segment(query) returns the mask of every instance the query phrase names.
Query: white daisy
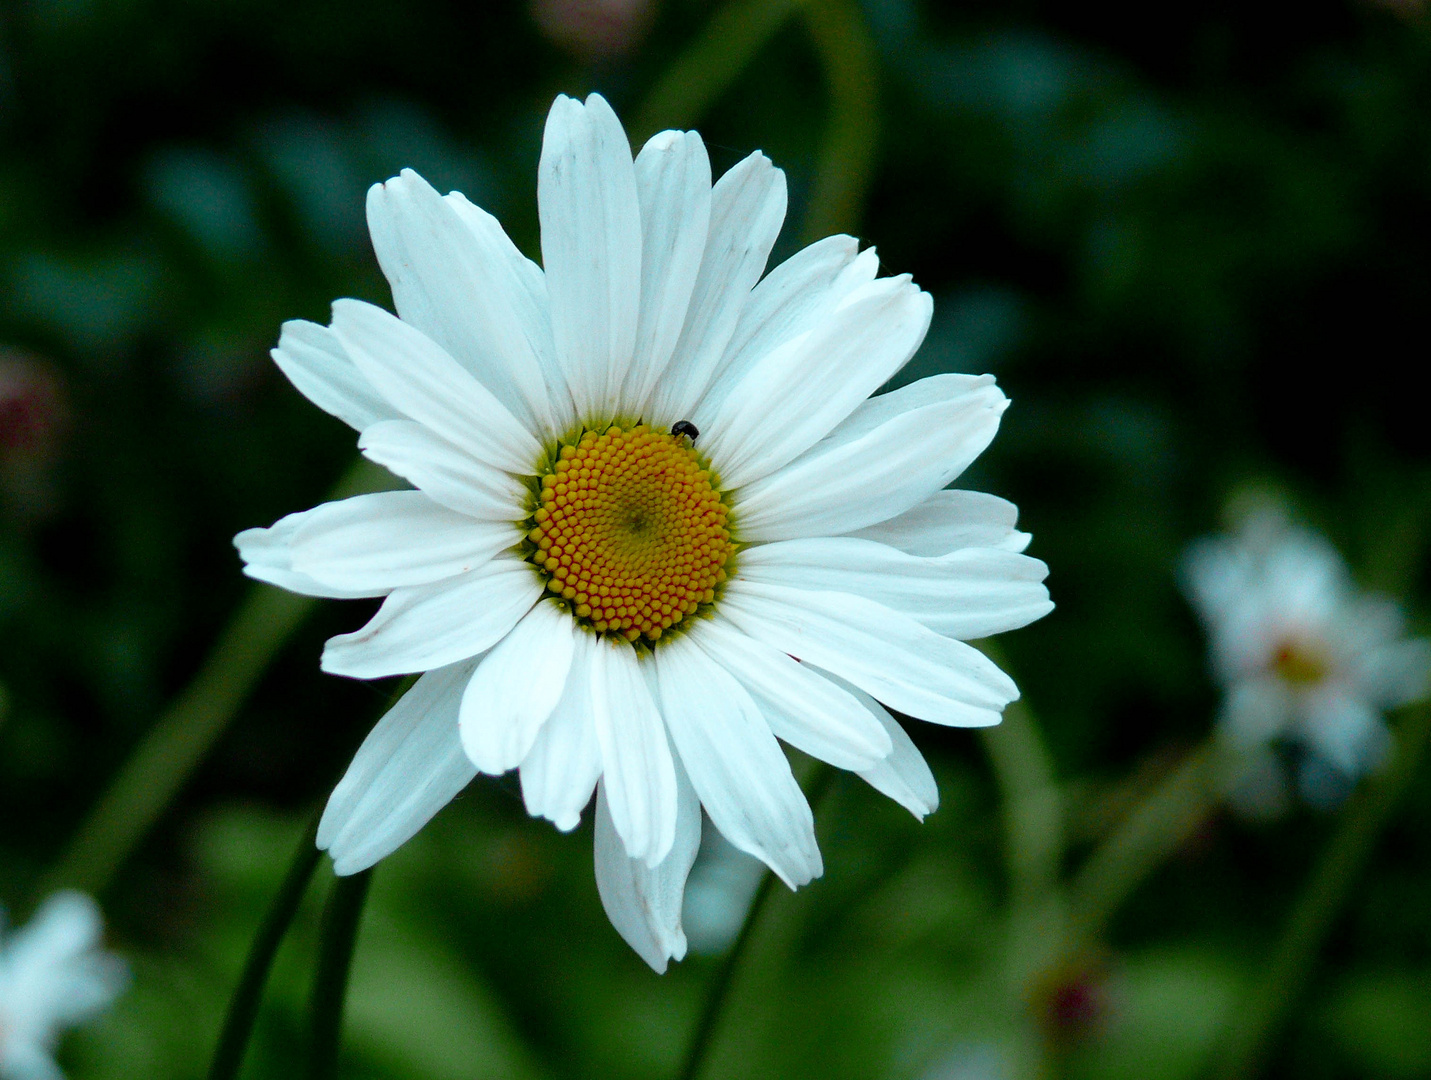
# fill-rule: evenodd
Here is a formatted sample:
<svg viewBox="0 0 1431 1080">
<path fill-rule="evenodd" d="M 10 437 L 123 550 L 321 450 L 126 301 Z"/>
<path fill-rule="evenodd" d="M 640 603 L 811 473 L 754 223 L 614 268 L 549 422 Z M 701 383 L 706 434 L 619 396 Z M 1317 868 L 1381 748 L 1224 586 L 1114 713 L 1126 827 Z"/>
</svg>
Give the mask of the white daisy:
<svg viewBox="0 0 1431 1080">
<path fill-rule="evenodd" d="M 1280 774 L 1270 748 L 1276 740 L 1297 744 L 1307 755 L 1300 773 L 1303 794 L 1313 801 L 1324 802 L 1381 762 L 1389 741 L 1382 715 L 1386 709 L 1414 701 L 1425 693 L 1431 665 L 1431 641 L 1405 639 L 1402 615 L 1394 601 L 1356 588 L 1339 553 L 1322 535 L 1289 525 L 1280 511 L 1265 508 L 1250 514 L 1237 534 L 1195 541 L 1184 558 L 1184 579 L 1189 597 L 1209 630 L 1211 667 L 1227 691 L 1219 723 L 1225 740 L 1243 756 L 1243 792 L 1251 809 L 1275 810 L 1280 802 Z"/>
<path fill-rule="evenodd" d="M 63 1080 L 52 1054 L 61 1031 L 86 1021 L 105 1009 L 128 984 L 128 972 L 122 960 L 98 948 L 103 924 L 97 906 L 86 895 L 64 891 L 49 898 L 25 927 L 6 936 L 2 908 L 0 912 L 0 1076 L 7 1080 Z"/>
<path fill-rule="evenodd" d="M 989 495 L 944 489 L 992 440 L 1007 401 L 989 376 L 941 375 L 871 398 L 913 355 L 928 327 L 932 301 L 905 276 L 877 279 L 877 256 L 843 235 L 807 247 L 761 278 L 787 207 L 784 175 L 756 152 L 712 184 L 706 150 L 695 132 L 656 134 L 635 159 L 613 110 L 595 94 L 584 103 L 559 96 L 547 120 L 538 184 L 543 268 L 522 257 L 493 218 L 456 193 L 443 197 L 410 170 L 369 192 L 368 224 L 399 315 L 351 299 L 335 302 L 331 327 L 289 322 L 273 357 L 303 394 L 360 431 L 360 450 L 416 487 L 319 506 L 236 538 L 248 575 L 314 596 L 388 598 L 365 628 L 328 641 L 322 668 L 359 679 L 425 672 L 368 738 L 330 800 L 318 837 L 340 874 L 360 871 L 400 846 L 475 775 L 519 768 L 527 809 L 571 830 L 596 789 L 597 884 L 614 925 L 655 969 L 684 953 L 680 899 L 706 814 L 733 845 L 763 860 L 792 888 L 822 873 L 811 812 L 777 740 L 857 773 L 922 817 L 938 800 L 930 770 L 887 708 L 947 726 L 993 725 L 1017 689 L 969 640 L 1026 624 L 1049 611 L 1044 564 L 1024 556 L 1014 505 Z"/>
</svg>

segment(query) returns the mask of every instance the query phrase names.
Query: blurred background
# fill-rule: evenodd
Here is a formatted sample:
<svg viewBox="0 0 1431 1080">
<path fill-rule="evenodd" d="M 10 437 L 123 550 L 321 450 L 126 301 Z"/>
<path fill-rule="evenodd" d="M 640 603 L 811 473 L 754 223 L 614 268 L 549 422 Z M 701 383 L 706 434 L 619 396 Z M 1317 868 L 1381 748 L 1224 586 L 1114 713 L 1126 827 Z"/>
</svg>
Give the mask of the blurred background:
<svg viewBox="0 0 1431 1080">
<path fill-rule="evenodd" d="M 354 461 L 353 433 L 300 398 L 267 358 L 284 318 L 324 320 L 334 296 L 391 302 L 365 235 L 363 192 L 406 165 L 496 213 L 525 252 L 537 253 L 535 176 L 542 122 L 554 94 L 601 91 L 633 127 L 699 126 L 718 172 L 760 147 L 788 172 L 792 209 L 775 260 L 794 252 L 806 231 L 854 231 L 935 296 L 935 323 L 903 380 L 941 371 L 994 372 L 1014 403 L 992 448 L 961 483 L 1015 499 L 1059 608 L 1000 644 L 1049 745 L 1075 863 L 1209 731 L 1218 705 L 1199 628 L 1176 589 L 1177 554 L 1248 487 L 1281 492 L 1344 551 L 1360 581 L 1424 610 L 1431 522 L 1431 425 L 1413 373 L 1424 365 L 1431 279 L 1431 21 L 1417 0 L 1153 6 L 900 0 L 719 5 L 706 0 L 535 0 L 528 6 L 403 0 L 0 0 L 0 902 L 23 919 L 104 789 L 199 667 L 248 591 L 229 538 L 321 500 Z M 997 783 L 974 733 L 913 727 L 939 778 L 944 804 L 923 826 L 852 777 L 837 777 L 818 809 L 827 876 L 768 908 L 720 1032 L 708 1076 L 997 1080 L 1022 1074 L 1030 1040 L 1043 1040 L 1061 1076 L 1136 1078 L 1203 1076 L 1338 817 L 1303 808 L 1271 824 L 1211 813 L 1117 913 L 1100 944 L 1075 963 L 1010 989 L 1005 972 L 1009 876 Z M 671 1077 L 705 988 L 756 884 L 748 864 L 713 846 L 696 869 L 688 905 L 693 957 L 657 978 L 606 924 L 592 880 L 589 821 L 572 837 L 527 818 L 512 777 L 481 780 L 378 871 L 356 958 L 343 1076 L 376 1080 Z M 301 833 L 392 692 L 318 673 L 320 643 L 367 617 L 361 603 L 315 605 L 123 866 L 93 879 L 135 983 L 108 1017 L 66 1041 L 60 1060 L 75 1078 L 201 1077 L 248 942 Z M 1431 775 L 1421 772 L 1393 813 L 1267 1061 L 1269 1078 L 1431 1077 Z M 297 1076 L 323 871 L 279 964 L 245 1077 Z"/>
</svg>

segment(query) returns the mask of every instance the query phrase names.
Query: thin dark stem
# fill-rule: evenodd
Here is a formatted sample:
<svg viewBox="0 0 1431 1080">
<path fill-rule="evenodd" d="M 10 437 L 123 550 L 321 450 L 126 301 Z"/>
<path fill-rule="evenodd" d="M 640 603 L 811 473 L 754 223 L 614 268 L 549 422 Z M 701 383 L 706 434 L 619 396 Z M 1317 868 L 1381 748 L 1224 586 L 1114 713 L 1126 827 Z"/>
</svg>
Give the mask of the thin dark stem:
<svg viewBox="0 0 1431 1080">
<path fill-rule="evenodd" d="M 1221 1080 L 1246 1080 L 1260 1072 L 1272 1043 L 1293 1010 L 1312 975 L 1323 944 L 1355 888 L 1399 802 L 1415 778 L 1431 739 L 1431 705 L 1423 705 L 1410 715 L 1398 731 L 1398 744 L 1393 761 L 1356 796 L 1344 812 L 1340 823 L 1293 908 L 1281 937 L 1241 1009 L 1236 1013 L 1212 1075 Z"/>
<path fill-rule="evenodd" d="M 238 1074 L 253 1031 L 262 997 L 275 956 L 293 921 L 321 855 L 315 844 L 318 817 L 315 816 L 300 840 L 282 884 L 264 917 L 252 944 L 241 976 L 229 1006 L 208 1074 L 209 1080 L 233 1080 Z"/>
<path fill-rule="evenodd" d="M 722 960 L 710 983 L 702 1009 L 693 1033 L 679 1080 L 696 1080 L 704 1063 L 726 1000 L 736 967 L 744 953 L 760 915 L 770 897 L 776 878 L 766 869 L 738 937 Z"/>
<path fill-rule="evenodd" d="M 1091 853 L 1069 886 L 1070 949 L 1099 938 L 1118 908 L 1157 867 L 1207 820 L 1217 806 L 1217 776 L 1223 765 L 1215 738 L 1193 752 L 1157 786 L 1102 844 Z"/>
<path fill-rule="evenodd" d="M 696 1024 L 678 1080 L 696 1080 L 704 1065 L 729 994 L 735 972 L 746 952 L 760 918 L 774 890 L 775 876 L 766 870 L 736 939 L 721 961 L 711 980 L 701 1012 Z M 818 811 L 834 777 L 834 770 L 822 764 L 808 783 L 807 798 L 811 806 Z"/>
<path fill-rule="evenodd" d="M 803 242 L 810 243 L 834 232 L 856 232 L 873 175 L 879 132 L 879 86 L 876 50 L 857 0 L 802 0 L 804 20 L 816 52 L 825 71 L 829 97 L 829 113 L 802 231 Z"/>
<path fill-rule="evenodd" d="M 338 1054 L 351 965 L 355 950 L 357 934 L 373 871 L 367 870 L 357 874 L 336 879 L 324 912 L 318 961 L 311 1001 L 311 1038 L 309 1068 L 309 1080 L 334 1080 L 337 1075 Z"/>
<path fill-rule="evenodd" d="M 633 141 L 638 145 L 663 128 L 695 125 L 795 12 L 802 0 L 730 0 L 714 13 L 704 30 L 672 62 L 655 86 L 650 90 L 631 127 Z"/>
</svg>

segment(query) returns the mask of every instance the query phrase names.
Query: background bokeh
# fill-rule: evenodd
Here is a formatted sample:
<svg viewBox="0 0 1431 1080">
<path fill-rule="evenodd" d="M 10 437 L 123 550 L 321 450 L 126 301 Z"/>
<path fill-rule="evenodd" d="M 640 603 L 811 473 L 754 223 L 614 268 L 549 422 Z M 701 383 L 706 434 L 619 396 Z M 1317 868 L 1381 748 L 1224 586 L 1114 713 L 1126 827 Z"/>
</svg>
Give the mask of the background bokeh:
<svg viewBox="0 0 1431 1080">
<path fill-rule="evenodd" d="M 846 224 L 935 295 L 935 326 L 902 380 L 940 371 L 994 372 L 1014 402 L 996 443 L 963 484 L 1014 498 L 1051 574 L 1055 614 L 1002 642 L 1064 781 L 1073 856 L 1085 851 L 1210 728 L 1217 703 L 1199 630 L 1176 590 L 1175 559 L 1239 491 L 1279 490 L 1344 550 L 1360 580 L 1423 609 L 1431 525 L 1431 427 L 1419 381 L 1431 295 L 1431 21 L 1415 0 L 1153 6 L 869 0 L 852 9 L 873 50 L 871 183 Z M 406 165 L 496 213 L 524 251 L 536 254 L 535 170 L 545 112 L 554 94 L 600 91 L 629 119 L 718 9 L 706 0 L 539 0 L 534 7 L 412 0 L 6 0 L 0 7 L 0 901 L 19 916 L 125 757 L 194 673 L 246 591 L 230 536 L 318 502 L 354 459 L 352 432 L 299 398 L 266 357 L 284 318 L 323 320 L 338 295 L 390 303 L 364 231 L 363 192 Z M 710 1076 L 976 1080 L 1015 1075 L 1031 1024 L 1053 1030 L 1066 1076 L 1198 1077 L 1337 818 L 1307 809 L 1268 825 L 1217 815 L 1132 897 L 1095 960 L 1011 1012 L 999 978 L 1006 882 L 997 792 L 977 738 L 923 724 L 912 731 L 939 775 L 944 805 L 922 826 L 853 778 L 837 778 L 819 810 L 827 877 L 773 904 L 736 990 Z M 344 1076 L 379 1079 L 670 1077 L 716 959 L 700 954 L 655 977 L 607 925 L 592 882 L 589 822 L 573 837 L 527 819 L 512 780 L 480 781 L 378 872 L 356 962 Z M 192 780 L 101 898 L 136 983 L 108 1018 L 66 1042 L 62 1059 L 73 1078 L 200 1077 L 248 941 L 303 829 L 393 689 L 320 675 L 320 642 L 365 618 L 363 604 L 327 602 L 301 627 Z M 1422 773 L 1397 811 L 1268 1062 L 1268 1077 L 1431 1077 L 1431 776 Z M 785 18 L 697 119 L 718 172 L 759 147 L 788 172 L 792 212 L 775 259 L 795 251 L 820 166 L 832 74 L 798 12 Z M 278 969 L 246 1077 L 297 1076 L 322 876 Z M 754 884 L 748 870 L 717 850 L 697 877 L 710 953 Z"/>
</svg>

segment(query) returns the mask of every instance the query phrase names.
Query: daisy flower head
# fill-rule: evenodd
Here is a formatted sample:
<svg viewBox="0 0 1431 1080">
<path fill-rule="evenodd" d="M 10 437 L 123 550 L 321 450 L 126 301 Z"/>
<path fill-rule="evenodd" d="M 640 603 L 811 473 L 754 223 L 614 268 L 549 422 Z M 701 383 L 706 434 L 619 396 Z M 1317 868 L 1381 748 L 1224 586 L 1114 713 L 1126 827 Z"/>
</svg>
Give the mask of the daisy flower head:
<svg viewBox="0 0 1431 1080">
<path fill-rule="evenodd" d="M 1210 663 L 1226 692 L 1219 723 L 1224 740 L 1241 757 L 1238 796 L 1253 813 L 1273 813 L 1285 799 L 1280 790 L 1282 771 L 1272 749 L 1277 742 L 1294 748 L 1300 758 L 1298 773 L 1303 796 L 1313 803 L 1333 802 L 1382 761 L 1390 741 L 1382 713 L 1424 696 L 1431 667 L 1431 640 L 1405 638 L 1403 616 L 1394 600 L 1358 589 L 1337 549 L 1321 534 L 1290 523 L 1280 507 L 1264 506 L 1249 512 L 1236 533 L 1195 541 L 1185 554 L 1182 567 L 1185 590 L 1209 632 Z"/>
<path fill-rule="evenodd" d="M 0 908 L 0 1078 L 7 1080 L 58 1080 L 62 1075 L 52 1056 L 60 1032 L 87 1021 L 105 1009 L 127 985 L 129 972 L 121 959 L 99 948 L 103 922 L 97 906 L 89 897 L 73 892 L 59 892 L 46 901 L 25 927 L 7 934 Z"/>
<path fill-rule="evenodd" d="M 1010 502 L 946 487 L 991 442 L 1007 401 L 989 376 L 941 375 L 872 397 L 913 355 L 928 328 L 932 301 L 905 276 L 879 278 L 877 256 L 846 235 L 825 238 L 764 273 L 787 207 L 784 175 L 757 152 L 713 182 L 705 148 L 695 132 L 663 131 L 634 156 L 612 108 L 597 94 L 583 102 L 559 96 L 549 113 L 538 171 L 542 266 L 518 252 L 495 219 L 456 193 L 441 196 L 411 170 L 370 190 L 367 219 L 398 315 L 352 299 L 335 302 L 331 326 L 288 322 L 273 357 L 302 393 L 358 430 L 361 451 L 414 486 L 320 506 L 235 538 L 249 576 L 314 596 L 387 598 L 367 626 L 326 643 L 323 669 L 359 679 L 423 673 L 365 742 L 331 799 L 318 835 L 340 874 L 359 871 L 398 848 L 477 774 L 518 769 L 527 810 L 571 830 L 595 792 L 596 873 L 601 896 L 615 927 L 657 971 L 685 952 L 680 899 L 706 816 L 734 846 L 759 858 L 793 888 L 822 873 L 811 813 L 779 741 L 854 772 L 922 817 L 938 800 L 930 770 L 888 709 L 947 726 L 992 725 L 1018 690 L 969 640 L 1023 625 L 1049 611 L 1044 564 L 1027 557 Z"/>
</svg>

